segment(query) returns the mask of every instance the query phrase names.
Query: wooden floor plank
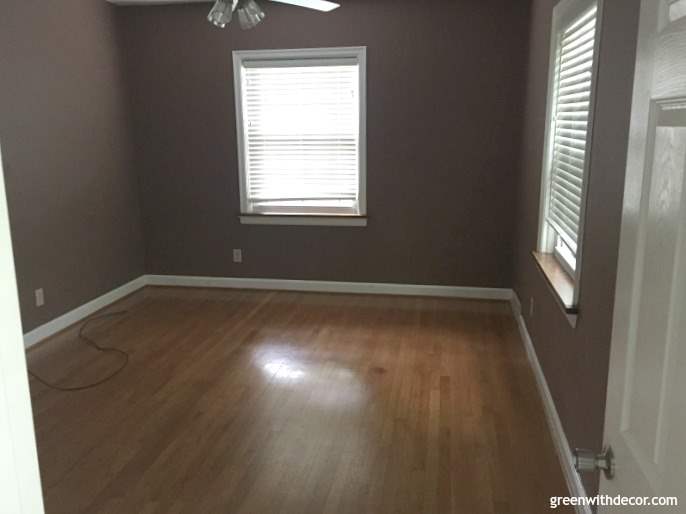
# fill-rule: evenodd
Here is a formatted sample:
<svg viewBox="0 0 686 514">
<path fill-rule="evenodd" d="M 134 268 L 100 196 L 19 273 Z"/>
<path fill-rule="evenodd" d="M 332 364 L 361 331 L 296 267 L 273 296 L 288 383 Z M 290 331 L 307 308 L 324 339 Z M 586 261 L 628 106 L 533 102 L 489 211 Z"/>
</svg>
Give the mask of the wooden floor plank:
<svg viewBox="0 0 686 514">
<path fill-rule="evenodd" d="M 147 288 L 110 307 L 108 311 L 127 310 L 125 315 L 90 324 L 87 334 L 103 345 L 114 346 L 130 353 L 130 363 L 119 376 L 93 390 L 62 394 L 31 380 L 34 415 L 47 514 L 216 514 L 398 513 L 533 514 L 548 512 L 549 497 L 567 494 L 534 380 L 507 303 L 447 299 L 224 290 Z M 65 386 L 96 380 L 118 366 L 115 356 L 102 356 L 78 341 L 75 326 L 28 353 L 30 369 Z"/>
</svg>

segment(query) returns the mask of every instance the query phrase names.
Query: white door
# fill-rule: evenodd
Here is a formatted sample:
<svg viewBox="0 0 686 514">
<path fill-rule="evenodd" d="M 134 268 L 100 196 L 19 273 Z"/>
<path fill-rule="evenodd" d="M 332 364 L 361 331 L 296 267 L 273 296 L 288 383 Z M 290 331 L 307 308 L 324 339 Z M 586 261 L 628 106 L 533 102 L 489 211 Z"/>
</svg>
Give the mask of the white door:
<svg viewBox="0 0 686 514">
<path fill-rule="evenodd" d="M 602 479 L 601 494 L 633 496 L 680 496 L 678 507 L 603 507 L 599 512 L 665 512 L 686 513 L 686 95 L 686 0 L 643 0 L 624 204 L 605 430 L 606 443 L 613 447 L 616 457 L 616 477 L 612 480 Z"/>
<path fill-rule="evenodd" d="M 44 513 L 36 449 L 20 316 L 18 301 L 12 249 L 2 166 L 2 157 L 0 154 L 0 513 L 39 514 Z"/>
</svg>

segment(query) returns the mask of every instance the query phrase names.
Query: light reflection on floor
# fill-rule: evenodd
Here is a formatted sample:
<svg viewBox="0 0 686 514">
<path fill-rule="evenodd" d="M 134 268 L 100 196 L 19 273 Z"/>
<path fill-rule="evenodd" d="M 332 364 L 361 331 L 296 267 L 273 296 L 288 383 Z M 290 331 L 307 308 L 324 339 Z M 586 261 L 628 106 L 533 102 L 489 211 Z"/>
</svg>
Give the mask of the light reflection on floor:
<svg viewBox="0 0 686 514">
<path fill-rule="evenodd" d="M 294 367 L 293 363 L 287 360 L 281 359 L 267 362 L 262 365 L 263 370 L 267 373 L 267 375 L 279 381 L 297 381 L 305 376 L 305 372 L 301 369 Z"/>
<path fill-rule="evenodd" d="M 268 343 L 270 344 L 259 344 L 255 347 L 253 360 L 268 381 L 286 386 L 303 385 L 307 392 L 307 400 L 311 405 L 328 408 L 332 407 L 357 406 L 366 399 L 365 389 L 356 371 L 331 360 L 312 362 L 299 358 L 292 345 Z"/>
</svg>

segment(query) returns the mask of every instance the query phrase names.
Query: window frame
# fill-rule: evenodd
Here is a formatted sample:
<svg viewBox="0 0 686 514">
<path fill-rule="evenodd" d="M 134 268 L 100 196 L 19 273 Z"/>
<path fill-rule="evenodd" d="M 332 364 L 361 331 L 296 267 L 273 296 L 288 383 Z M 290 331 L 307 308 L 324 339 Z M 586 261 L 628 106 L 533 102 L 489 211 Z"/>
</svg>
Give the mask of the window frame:
<svg viewBox="0 0 686 514">
<path fill-rule="evenodd" d="M 240 195 L 240 220 L 243 224 L 266 225 L 300 225 L 333 226 L 367 226 L 367 195 L 366 191 L 367 175 L 367 81 L 366 73 L 367 65 L 367 46 L 351 47 L 257 50 L 240 50 L 232 52 L 233 60 L 234 88 L 238 158 L 238 168 Z M 246 155 L 243 110 L 242 70 L 244 61 L 273 61 L 277 64 L 286 65 L 289 61 L 300 62 L 304 60 L 321 61 L 349 60 L 356 59 L 359 67 L 359 115 L 358 214 L 315 214 L 304 212 L 266 214 L 250 210 L 247 198 L 246 177 Z"/>
<path fill-rule="evenodd" d="M 547 98 L 547 106 L 545 122 L 545 140 L 541 184 L 537 252 L 553 255 L 560 267 L 570 278 L 574 284 L 574 309 L 578 303 L 580 290 L 579 285 L 583 267 L 584 240 L 592 155 L 598 81 L 604 0 L 563 0 L 554 8 L 551 34 Z M 594 60 L 591 75 L 591 94 L 589 104 L 589 116 L 581 198 L 578 240 L 576 255 L 576 265 L 574 269 L 557 247 L 559 235 L 549 224 L 547 218 L 550 199 L 555 131 L 555 121 L 553 117 L 556 104 L 555 87 L 557 54 L 561 36 L 572 23 L 594 6 L 597 5 L 596 29 L 594 47 Z"/>
</svg>

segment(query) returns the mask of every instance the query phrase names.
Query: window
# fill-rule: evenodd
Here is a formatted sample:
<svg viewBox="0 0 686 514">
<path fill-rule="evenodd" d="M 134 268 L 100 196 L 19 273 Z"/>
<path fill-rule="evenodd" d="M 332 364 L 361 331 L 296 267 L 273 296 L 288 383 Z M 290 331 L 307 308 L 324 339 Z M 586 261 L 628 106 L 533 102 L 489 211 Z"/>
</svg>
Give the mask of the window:
<svg viewBox="0 0 686 514">
<path fill-rule="evenodd" d="M 553 35 L 549 111 L 547 121 L 547 146 L 544 166 L 539 247 L 540 252 L 552 255 L 575 283 L 579 278 L 580 263 L 591 134 L 597 46 L 598 8 L 596 3 L 583 0 L 566 0 L 556 8 Z"/>
<path fill-rule="evenodd" d="M 365 47 L 271 51 L 236 51 L 234 57 L 242 221 L 249 223 L 364 225 L 366 212 L 365 197 Z"/>
</svg>

